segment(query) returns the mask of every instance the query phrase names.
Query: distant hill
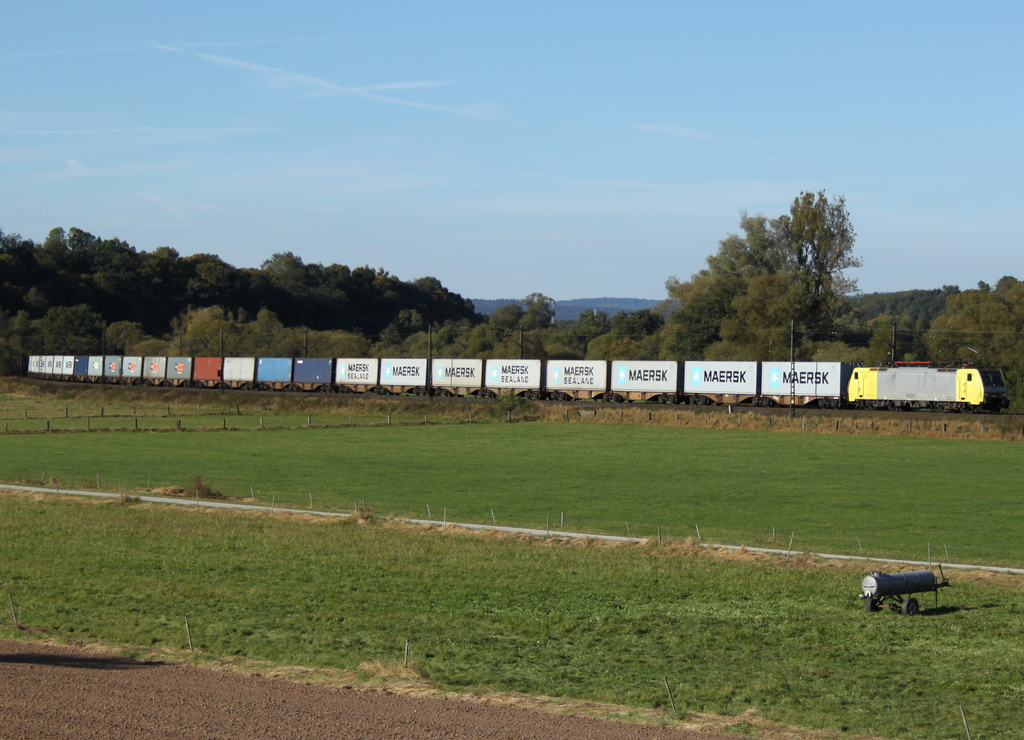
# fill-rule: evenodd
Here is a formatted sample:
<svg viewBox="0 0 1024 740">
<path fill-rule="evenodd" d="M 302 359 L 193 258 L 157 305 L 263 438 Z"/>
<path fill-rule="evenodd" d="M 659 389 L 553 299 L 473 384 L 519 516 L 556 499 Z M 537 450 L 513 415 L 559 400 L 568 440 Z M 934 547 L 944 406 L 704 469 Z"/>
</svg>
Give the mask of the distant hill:
<svg viewBox="0 0 1024 740">
<path fill-rule="evenodd" d="M 594 298 L 590 299 L 574 299 L 555 302 L 555 321 L 577 319 L 581 313 L 589 311 L 603 311 L 611 317 L 623 311 L 629 312 L 653 308 L 663 301 L 656 300 L 629 298 Z M 476 312 L 488 316 L 501 306 L 520 301 L 511 299 L 471 299 L 475 307 Z"/>
<path fill-rule="evenodd" d="M 944 311 L 946 299 L 950 295 L 954 295 L 960 292 L 958 286 L 945 286 L 941 289 L 923 290 L 913 290 L 885 293 L 874 293 L 855 296 L 849 299 L 850 308 L 858 313 L 859 321 L 866 322 L 881 315 L 900 316 L 907 316 L 916 321 L 922 319 L 932 321 Z"/>
</svg>

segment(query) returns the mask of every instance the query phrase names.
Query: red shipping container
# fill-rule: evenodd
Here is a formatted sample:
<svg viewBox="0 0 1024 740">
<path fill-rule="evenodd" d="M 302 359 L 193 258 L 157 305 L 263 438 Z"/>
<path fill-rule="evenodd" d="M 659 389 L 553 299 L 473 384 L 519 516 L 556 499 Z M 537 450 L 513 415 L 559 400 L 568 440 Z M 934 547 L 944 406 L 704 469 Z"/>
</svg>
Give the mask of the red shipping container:
<svg viewBox="0 0 1024 740">
<path fill-rule="evenodd" d="M 193 376 L 193 380 L 222 380 L 223 358 L 217 357 L 194 357 Z"/>
</svg>

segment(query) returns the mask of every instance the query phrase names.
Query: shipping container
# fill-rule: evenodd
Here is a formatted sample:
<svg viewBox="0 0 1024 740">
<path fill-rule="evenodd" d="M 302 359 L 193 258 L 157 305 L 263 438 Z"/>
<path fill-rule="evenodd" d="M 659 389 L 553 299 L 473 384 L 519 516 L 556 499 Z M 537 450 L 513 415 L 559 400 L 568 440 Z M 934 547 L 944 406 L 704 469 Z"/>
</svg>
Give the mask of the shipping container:
<svg viewBox="0 0 1024 740">
<path fill-rule="evenodd" d="M 142 377 L 142 357 L 138 356 L 126 356 L 122 358 L 122 368 L 121 373 L 123 378 L 132 379 L 128 382 L 135 382 Z"/>
<path fill-rule="evenodd" d="M 326 390 L 330 389 L 333 375 L 332 360 L 328 358 L 295 358 L 292 370 L 292 382 L 305 390 Z"/>
<path fill-rule="evenodd" d="M 490 395 L 499 395 L 502 390 L 511 390 L 514 395 L 521 395 L 531 398 L 540 398 L 543 379 L 543 364 L 541 360 L 511 359 L 487 359 L 485 369 L 485 388 L 491 391 Z"/>
<path fill-rule="evenodd" d="M 603 361 L 549 360 L 546 367 L 545 378 L 545 388 L 551 398 L 562 400 L 600 398 L 608 391 L 608 376 L 609 362 Z"/>
<path fill-rule="evenodd" d="M 74 359 L 74 366 L 73 375 L 77 377 L 87 377 L 89 374 L 89 362 L 90 358 L 87 356 L 76 356 Z"/>
<path fill-rule="evenodd" d="M 91 356 L 87 359 L 89 360 L 88 369 L 88 375 L 92 378 L 101 378 L 104 374 L 104 358 L 101 356 Z"/>
<path fill-rule="evenodd" d="M 119 378 L 121 371 L 121 356 L 104 356 L 104 378 Z"/>
<path fill-rule="evenodd" d="M 224 360 L 220 357 L 195 357 L 193 361 L 192 387 L 217 387 L 223 380 L 223 370 Z"/>
<path fill-rule="evenodd" d="M 427 392 L 427 359 L 384 358 L 380 360 L 380 367 L 379 392 L 392 394 L 405 393 L 413 393 L 421 396 Z"/>
<path fill-rule="evenodd" d="M 760 365 L 755 362 L 709 361 L 685 361 L 683 389 L 689 403 L 704 404 L 710 403 L 733 404 L 756 400 L 759 388 L 759 375 Z"/>
<path fill-rule="evenodd" d="M 282 390 L 292 382 L 292 358 L 259 358 L 256 367 L 257 390 Z"/>
<path fill-rule="evenodd" d="M 443 358 L 433 360 L 431 369 L 433 389 L 436 395 L 458 396 L 477 395 L 483 386 L 483 361 L 475 359 L 449 359 Z"/>
<path fill-rule="evenodd" d="M 761 363 L 760 384 L 759 394 L 764 405 L 788 405 L 805 406 L 813 405 L 824 408 L 837 408 L 845 399 L 847 386 L 854 364 L 835 362 L 801 362 L 778 361 Z"/>
<path fill-rule="evenodd" d="M 164 385 L 180 386 L 185 385 L 191 385 L 193 377 L 193 358 L 189 357 L 167 357 L 166 378 Z M 216 377 L 213 379 L 220 379 L 220 372 L 219 368 L 210 367 L 210 372 Z M 220 360 L 220 358 L 201 358 L 210 360 Z M 197 362 L 200 358 L 196 358 Z"/>
<path fill-rule="evenodd" d="M 370 391 L 378 387 L 379 360 L 370 358 L 337 358 L 335 362 L 335 371 L 334 382 L 339 392 L 350 393 L 361 393 Z"/>
<path fill-rule="evenodd" d="M 674 402 L 678 398 L 679 388 L 679 363 L 674 361 L 653 361 L 617 360 L 610 363 L 610 388 L 608 396 L 610 400 L 617 400 Z"/>
<path fill-rule="evenodd" d="M 71 376 L 73 373 L 73 368 L 74 356 L 59 356 L 56 364 L 57 370 L 57 374 L 61 376 Z"/>
<path fill-rule="evenodd" d="M 254 387 L 255 379 L 256 357 L 225 357 L 223 368 L 223 381 L 228 387 L 250 389 Z"/>
<path fill-rule="evenodd" d="M 143 376 L 146 380 L 153 381 L 151 384 L 157 385 L 166 378 L 167 368 L 167 357 L 145 357 L 143 364 Z"/>
</svg>

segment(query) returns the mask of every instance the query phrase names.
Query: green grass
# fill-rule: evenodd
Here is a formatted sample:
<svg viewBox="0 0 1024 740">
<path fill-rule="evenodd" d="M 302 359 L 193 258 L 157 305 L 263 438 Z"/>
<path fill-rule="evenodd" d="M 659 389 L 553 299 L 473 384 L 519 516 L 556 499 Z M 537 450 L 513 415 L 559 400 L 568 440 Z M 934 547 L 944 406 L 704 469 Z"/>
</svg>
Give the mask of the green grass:
<svg viewBox="0 0 1024 740">
<path fill-rule="evenodd" d="M 0 498 L 0 589 L 11 595 L 20 623 L 57 638 L 99 640 L 144 648 L 188 648 L 183 619 L 187 613 L 195 648 L 211 656 L 241 656 L 280 664 L 355 669 L 364 661 L 400 662 L 406 639 L 421 674 L 443 688 L 524 692 L 667 709 L 666 676 L 680 710 L 736 715 L 754 706 L 770 720 L 867 735 L 910 738 L 961 737 L 958 704 L 965 705 L 976 737 L 1024 738 L 1019 721 L 1024 692 L 1024 590 L 964 575 L 914 619 L 889 612 L 867 614 L 856 597 L 861 571 L 771 562 L 737 563 L 677 554 L 670 546 L 623 549 L 546 545 L 541 541 L 496 540 L 337 522 L 305 523 L 258 515 Z M 22 634 L 4 619 L 0 635 Z"/>
<path fill-rule="evenodd" d="M 308 506 L 311 493 L 315 508 L 349 509 L 364 502 L 379 515 L 426 516 L 453 521 L 492 522 L 528 526 L 566 529 L 622 534 L 652 535 L 687 537 L 699 530 L 705 541 L 752 545 L 774 545 L 822 551 L 927 560 L 929 543 L 933 560 L 1024 566 L 1024 507 L 1019 506 L 1024 469 L 1021 445 L 1014 442 L 693 429 L 592 424 L 527 424 L 393 425 L 297 430 L 11 435 L 0 437 L 0 479 L 33 482 L 59 480 L 63 486 L 100 485 L 108 490 L 183 485 L 196 474 L 227 495 L 246 499 L 252 492 L 279 505 Z"/>
</svg>

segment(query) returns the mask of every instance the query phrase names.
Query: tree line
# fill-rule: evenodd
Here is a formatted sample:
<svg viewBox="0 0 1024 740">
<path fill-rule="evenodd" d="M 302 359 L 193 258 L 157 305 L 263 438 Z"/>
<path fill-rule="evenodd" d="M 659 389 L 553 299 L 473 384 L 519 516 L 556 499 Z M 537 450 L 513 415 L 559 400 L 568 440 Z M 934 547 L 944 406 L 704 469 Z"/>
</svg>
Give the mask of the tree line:
<svg viewBox="0 0 1024 740">
<path fill-rule="evenodd" d="M 934 290 L 858 296 L 850 270 L 862 264 L 854 252 L 856 234 L 843 198 L 808 192 L 797 195 L 788 212 L 775 218 L 741 214 L 738 232 L 724 237 L 703 268 L 687 280 L 668 278 L 666 300 L 655 308 L 616 314 L 590 310 L 569 321 L 554 321 L 554 301 L 539 292 L 500 307 L 487 316 L 477 314 L 471 302 L 443 287 L 434 277 L 402 282 L 382 269 L 305 263 L 290 251 L 276 254 L 257 269 L 236 268 L 209 254 L 183 257 L 167 246 L 146 254 L 117 239 L 104 240 L 77 229 L 54 229 L 42 244 L 0 232 L 0 373 L 18 373 L 27 354 L 79 354 L 295 356 L 394 356 L 505 357 L 578 359 L 767 360 L 789 359 L 873 363 L 892 360 L 927 360 L 974 363 L 1003 369 L 1014 400 L 1024 387 L 1024 285 L 1012 276 L 962 292 L 956 285 Z"/>
</svg>

